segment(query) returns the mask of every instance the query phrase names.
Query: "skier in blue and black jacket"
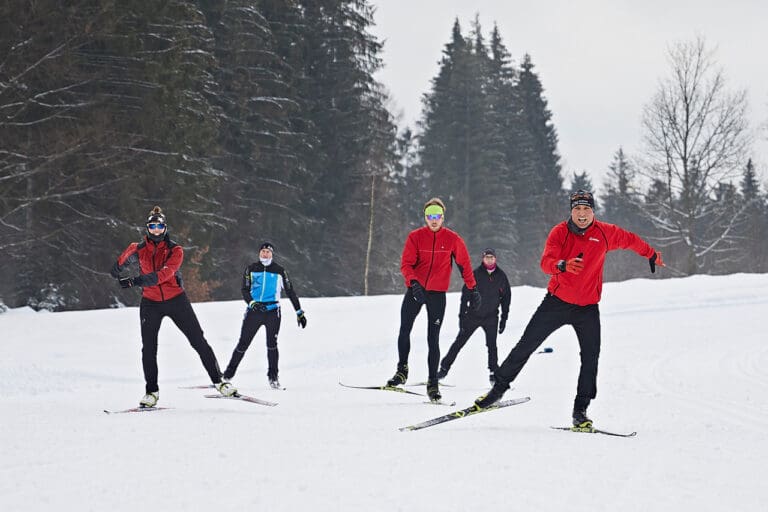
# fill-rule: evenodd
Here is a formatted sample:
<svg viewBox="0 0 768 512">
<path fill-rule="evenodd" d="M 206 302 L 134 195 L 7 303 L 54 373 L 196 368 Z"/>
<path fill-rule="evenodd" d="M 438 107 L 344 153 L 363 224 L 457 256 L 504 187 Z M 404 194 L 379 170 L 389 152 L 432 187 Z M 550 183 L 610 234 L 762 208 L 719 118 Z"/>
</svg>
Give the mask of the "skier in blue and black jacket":
<svg viewBox="0 0 768 512">
<path fill-rule="evenodd" d="M 264 324 L 266 331 L 266 339 L 268 362 L 268 377 L 271 388 L 281 389 L 278 379 L 278 355 L 277 341 L 281 320 L 280 300 L 283 289 L 296 310 L 298 326 L 306 328 L 307 320 L 291 282 L 284 268 L 273 261 L 274 247 L 270 242 L 264 242 L 259 248 L 259 261 L 246 266 L 243 277 L 242 294 L 247 306 L 242 324 L 240 338 L 229 363 L 223 375 L 223 379 L 228 380 L 232 379 L 245 353 L 259 328 Z"/>
</svg>

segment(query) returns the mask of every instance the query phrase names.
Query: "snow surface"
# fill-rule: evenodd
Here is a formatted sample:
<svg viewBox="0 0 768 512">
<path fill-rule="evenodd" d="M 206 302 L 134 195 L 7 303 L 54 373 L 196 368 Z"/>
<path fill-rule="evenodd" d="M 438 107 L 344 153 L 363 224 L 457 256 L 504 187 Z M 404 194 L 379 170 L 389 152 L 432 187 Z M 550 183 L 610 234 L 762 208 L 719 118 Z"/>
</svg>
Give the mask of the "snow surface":
<svg viewBox="0 0 768 512">
<path fill-rule="evenodd" d="M 17 308 L 0 315 L 0 407 L 0 510 L 129 511 L 145 510 L 224 511 L 455 511 L 496 510 L 545 511 L 766 511 L 765 460 L 768 453 L 768 349 L 764 327 L 768 309 L 768 275 L 726 275 L 663 280 L 643 279 L 605 285 L 601 307 L 603 334 L 598 397 L 589 409 L 597 427 L 639 433 L 628 439 L 550 430 L 549 425 L 568 425 L 578 370 L 578 348 L 572 329 L 563 327 L 544 342 L 554 353 L 533 355 L 506 397 L 531 396 L 531 402 L 414 432 L 400 432 L 397 428 L 451 411 L 411 395 L 341 388 L 338 384 L 383 384 L 395 371 L 400 296 L 302 299 L 309 323 L 306 331 L 297 328 L 288 302 L 279 342 L 283 391 L 268 390 L 263 329 L 257 335 L 233 382 L 245 393 L 280 403 L 277 407 L 202 398 L 207 391 L 178 389 L 182 386 L 208 383 L 201 363 L 171 321 L 165 321 L 160 334 L 160 404 L 174 410 L 109 416 L 101 410 L 134 407 L 143 393 L 137 308 L 45 314 Z M 464 348 L 446 381 L 457 386 L 443 389 L 444 397 L 465 406 L 488 389 L 484 340 L 479 331 Z M 235 302 L 195 304 L 195 309 L 222 366 L 226 365 L 239 333 L 244 304 Z M 512 314 L 499 344 L 501 358 L 507 354 L 543 296 L 542 288 L 513 288 Z M 421 314 L 412 333 L 411 382 L 426 378 L 426 314 Z M 450 294 L 441 344 L 444 353 L 455 336 L 458 295 Z"/>
</svg>

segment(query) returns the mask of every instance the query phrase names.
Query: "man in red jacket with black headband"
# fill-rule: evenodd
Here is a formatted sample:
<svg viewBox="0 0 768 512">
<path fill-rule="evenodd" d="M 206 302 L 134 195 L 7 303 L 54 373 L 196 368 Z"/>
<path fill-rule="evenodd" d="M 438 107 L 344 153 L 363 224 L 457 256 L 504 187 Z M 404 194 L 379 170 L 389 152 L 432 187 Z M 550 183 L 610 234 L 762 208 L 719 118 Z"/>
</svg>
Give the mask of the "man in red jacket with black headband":
<svg viewBox="0 0 768 512">
<path fill-rule="evenodd" d="M 401 322 L 398 340 L 398 349 L 399 359 L 396 372 L 393 378 L 388 381 L 387 386 L 397 386 L 405 383 L 408 376 L 408 358 L 410 350 L 410 334 L 417 316 L 421 310 L 422 305 L 426 304 L 428 317 L 428 372 L 427 393 L 431 401 L 438 401 L 442 398 L 439 391 L 437 375 L 440 357 L 439 340 L 439 332 L 443 321 L 446 304 L 446 292 L 449 286 L 453 260 L 455 261 L 469 290 L 472 307 L 476 310 L 481 306 L 480 294 L 477 290 L 469 254 L 462 238 L 455 232 L 443 226 L 445 218 L 445 204 L 438 198 L 432 198 L 425 204 L 423 209 L 426 226 L 412 231 L 407 237 L 401 259 L 401 271 L 407 288 L 401 308 Z"/>
<path fill-rule="evenodd" d="M 571 214 L 569 219 L 556 225 L 547 238 L 541 261 L 542 271 L 551 275 L 546 296 L 529 322 L 521 338 L 496 373 L 496 382 L 490 392 L 474 401 L 478 407 L 485 408 L 499 400 L 522 369 L 528 359 L 551 333 L 566 324 L 573 326 L 579 342 L 581 363 L 572 418 L 575 427 L 591 428 L 592 422 L 586 415 L 587 406 L 597 393 L 596 382 L 601 339 L 598 303 L 602 288 L 604 260 L 607 252 L 616 249 L 629 249 L 648 259 L 652 273 L 657 266 L 664 267 L 661 255 L 637 235 L 615 225 L 595 220 L 593 194 L 579 189 L 570 196 Z"/>
</svg>

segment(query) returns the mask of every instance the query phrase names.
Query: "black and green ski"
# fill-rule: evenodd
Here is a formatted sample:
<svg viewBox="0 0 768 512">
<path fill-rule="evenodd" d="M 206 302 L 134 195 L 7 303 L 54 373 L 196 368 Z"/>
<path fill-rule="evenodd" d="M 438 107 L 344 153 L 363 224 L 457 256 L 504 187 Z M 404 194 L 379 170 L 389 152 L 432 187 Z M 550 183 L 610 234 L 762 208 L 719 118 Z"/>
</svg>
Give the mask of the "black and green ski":
<svg viewBox="0 0 768 512">
<path fill-rule="evenodd" d="M 344 387 L 356 389 L 384 390 L 421 396 L 426 396 L 426 395 L 405 389 L 401 387 L 384 385 L 385 386 L 356 386 L 344 384 L 340 382 L 338 383 Z"/>
<path fill-rule="evenodd" d="M 443 423 L 463 418 L 477 414 L 491 411 L 527 402 L 530 400 L 530 397 L 523 397 L 514 399 L 499 401 L 486 408 L 480 408 L 474 404 L 464 409 L 415 424 L 399 428 L 400 431 L 408 431 L 419 430 Z"/>
<path fill-rule="evenodd" d="M 595 428 L 591 426 L 587 427 L 571 426 L 573 427 L 554 427 L 553 425 L 552 429 L 569 431 L 574 432 L 580 433 L 599 434 L 611 436 L 622 437 L 633 437 L 637 435 L 637 432 L 625 433 L 619 433 L 607 431 L 600 429 Z"/>
</svg>

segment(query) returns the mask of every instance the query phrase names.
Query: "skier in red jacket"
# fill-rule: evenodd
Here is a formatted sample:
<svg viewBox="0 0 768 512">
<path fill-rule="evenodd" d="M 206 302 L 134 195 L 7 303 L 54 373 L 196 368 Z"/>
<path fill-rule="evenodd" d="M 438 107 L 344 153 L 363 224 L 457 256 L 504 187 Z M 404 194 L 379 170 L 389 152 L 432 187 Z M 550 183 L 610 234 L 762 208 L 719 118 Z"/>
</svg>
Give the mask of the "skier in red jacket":
<svg viewBox="0 0 768 512">
<path fill-rule="evenodd" d="M 146 393 L 139 403 L 140 407 L 155 407 L 159 398 L 157 357 L 158 335 L 162 319 L 167 316 L 176 324 L 199 355 L 208 374 L 218 391 L 225 396 L 237 395 L 237 389 L 228 382 L 222 382 L 220 370 L 214 352 L 204 337 L 203 332 L 189 300 L 183 288 L 180 269 L 183 259 L 183 248 L 168 237 L 166 217 L 157 205 L 150 213 L 146 222 L 146 235 L 143 241 L 130 244 L 113 265 L 110 274 L 118 280 L 122 288 L 142 286 L 142 299 L 140 305 L 142 348 L 142 362 L 145 379 Z M 141 274 L 132 278 L 122 276 L 133 265 L 138 265 Z"/>
<path fill-rule="evenodd" d="M 462 238 L 455 232 L 443 226 L 446 205 L 438 198 L 432 198 L 423 207 L 426 225 L 411 232 L 406 240 L 401 259 L 401 271 L 407 287 L 401 308 L 401 321 L 398 340 L 398 350 L 399 358 L 396 372 L 393 378 L 388 381 L 387 386 L 397 386 L 405 383 L 408 376 L 408 358 L 410 350 L 410 334 L 417 316 L 421 310 L 422 305 L 426 304 L 428 319 L 428 372 L 427 393 L 431 401 L 439 401 L 441 397 L 439 390 L 437 375 L 440 357 L 439 334 L 445 312 L 446 302 L 445 293 L 449 286 L 453 260 L 455 261 L 470 292 L 470 300 L 475 310 L 481 308 L 480 295 L 476 288 L 476 283 L 468 251 Z"/>
<path fill-rule="evenodd" d="M 578 190 L 570 196 L 571 218 L 553 227 L 547 239 L 541 260 L 542 271 L 551 276 L 545 297 L 529 322 L 520 340 L 496 372 L 496 382 L 490 391 L 474 401 L 479 408 L 485 408 L 499 400 L 522 369 L 528 359 L 551 333 L 566 324 L 574 326 L 580 348 L 581 365 L 572 417 L 574 427 L 591 428 L 592 422 L 586 415 L 587 407 L 597 394 L 596 380 L 601 339 L 598 303 L 601 295 L 604 263 L 606 252 L 617 249 L 629 249 L 648 259 L 652 273 L 657 266 L 664 267 L 661 255 L 637 235 L 614 225 L 594 220 L 594 196 L 589 192 Z"/>
</svg>

